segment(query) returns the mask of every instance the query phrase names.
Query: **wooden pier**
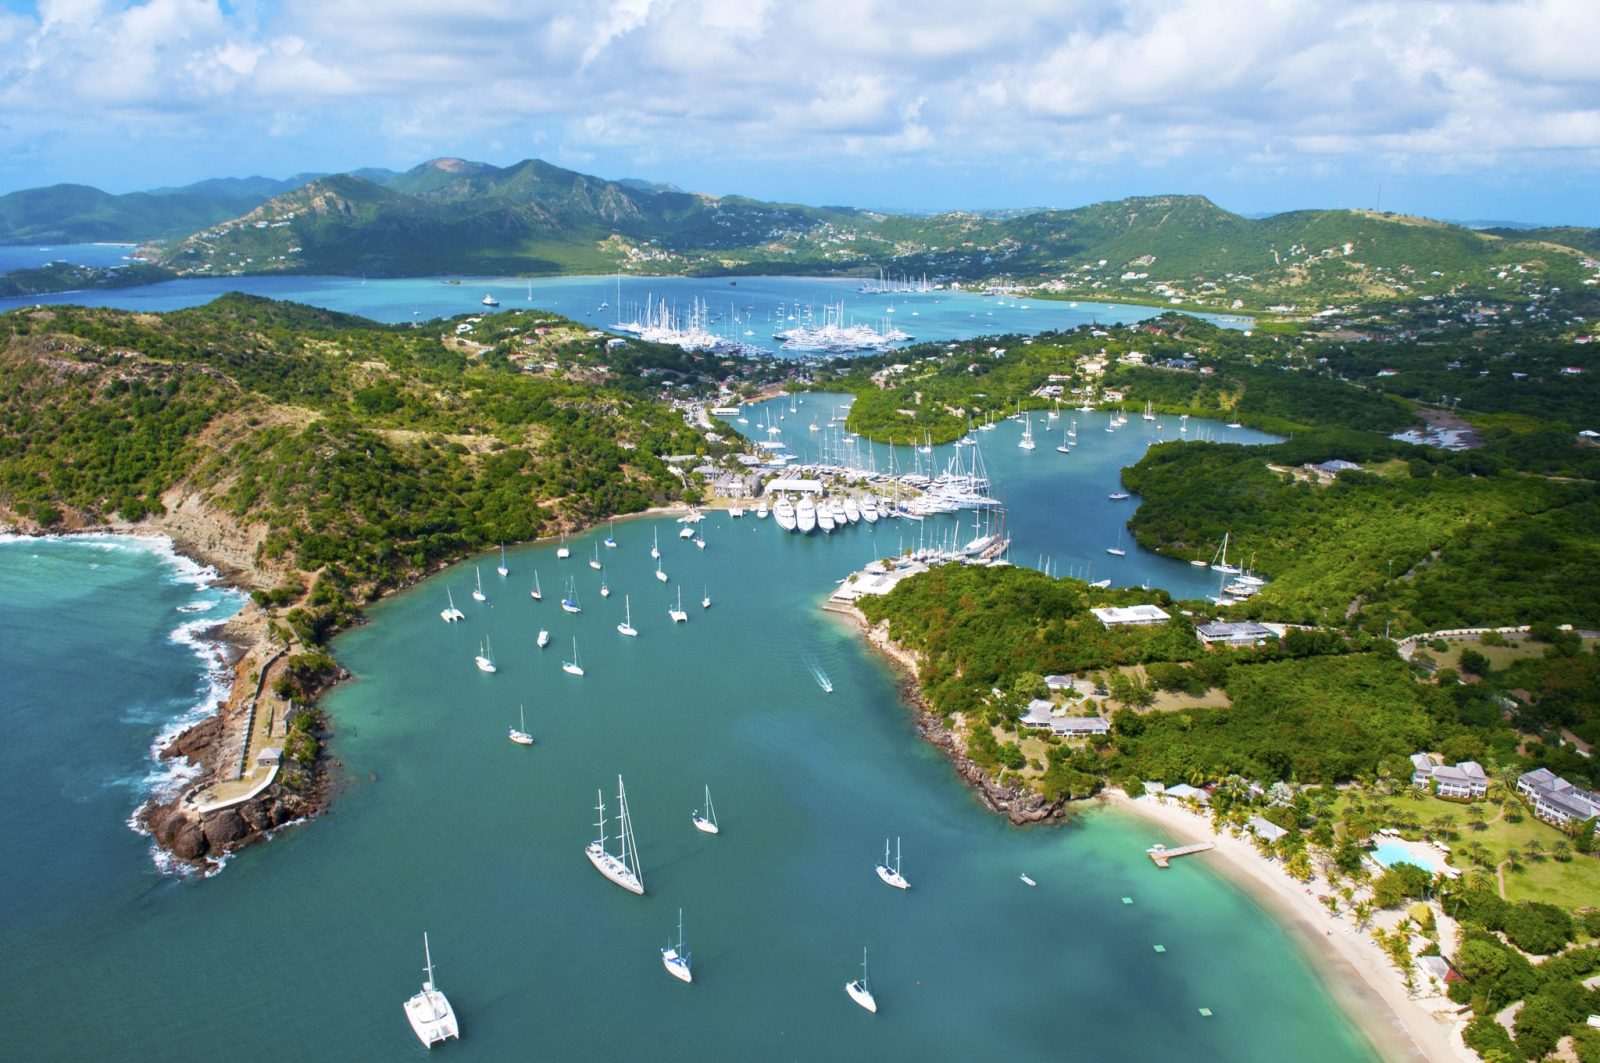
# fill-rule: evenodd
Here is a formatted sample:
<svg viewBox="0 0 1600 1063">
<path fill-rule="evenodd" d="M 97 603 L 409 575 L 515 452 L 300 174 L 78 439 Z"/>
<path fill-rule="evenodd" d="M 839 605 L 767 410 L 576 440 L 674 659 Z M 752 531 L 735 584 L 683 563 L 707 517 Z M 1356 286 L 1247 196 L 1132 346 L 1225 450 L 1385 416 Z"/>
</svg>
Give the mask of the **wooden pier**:
<svg viewBox="0 0 1600 1063">
<path fill-rule="evenodd" d="M 1216 846 L 1210 842 L 1201 842 L 1175 848 L 1169 848 L 1159 845 L 1148 849 L 1147 853 L 1158 868 L 1166 869 L 1171 859 L 1178 857 L 1211 850 Z"/>
</svg>

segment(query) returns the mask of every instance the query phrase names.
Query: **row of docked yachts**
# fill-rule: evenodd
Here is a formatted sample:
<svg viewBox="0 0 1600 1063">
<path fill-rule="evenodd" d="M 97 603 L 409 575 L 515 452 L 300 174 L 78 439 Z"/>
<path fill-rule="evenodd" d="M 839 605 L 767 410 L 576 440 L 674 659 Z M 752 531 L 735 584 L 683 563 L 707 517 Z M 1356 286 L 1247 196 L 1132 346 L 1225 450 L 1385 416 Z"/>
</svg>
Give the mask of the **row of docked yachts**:
<svg viewBox="0 0 1600 1063">
<path fill-rule="evenodd" d="M 883 513 L 875 496 L 868 494 L 857 498 L 853 496 L 837 496 L 825 499 L 804 494 L 796 501 L 791 501 L 787 495 L 780 495 L 773 508 L 773 516 L 779 527 L 786 531 L 806 534 L 820 529 L 826 533 L 856 523 L 876 524 L 882 518 Z"/>
</svg>

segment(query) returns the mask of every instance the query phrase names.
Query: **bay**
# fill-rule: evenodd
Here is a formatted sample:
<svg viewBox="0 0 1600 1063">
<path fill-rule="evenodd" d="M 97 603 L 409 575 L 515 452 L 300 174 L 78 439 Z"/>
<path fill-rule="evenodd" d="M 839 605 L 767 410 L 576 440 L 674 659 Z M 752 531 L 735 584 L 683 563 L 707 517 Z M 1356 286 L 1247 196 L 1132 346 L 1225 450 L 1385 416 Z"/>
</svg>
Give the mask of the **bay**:
<svg viewBox="0 0 1600 1063">
<path fill-rule="evenodd" d="M 197 306 L 233 291 L 296 302 L 392 323 L 524 309 L 549 310 L 602 330 L 643 317 L 650 306 L 663 301 L 685 317 L 697 301 L 705 305 L 710 332 L 777 352 L 780 343 L 771 334 L 811 318 L 820 322 L 827 306 L 843 304 L 844 320 L 883 326 L 892 323 L 919 341 L 950 341 L 1005 334 L 1032 334 L 1093 324 L 1127 323 L 1158 316 L 1163 308 L 1117 304 L 986 297 L 976 292 L 935 291 L 916 295 L 860 293 L 860 280 L 844 278 L 778 277 L 709 278 L 580 276 L 539 278 L 420 278 L 376 279 L 330 276 L 273 275 L 184 278 L 146 286 L 0 299 L 0 311 L 24 306 L 66 304 L 113 307 L 144 312 L 162 312 Z M 1249 328 L 1249 317 L 1200 314 L 1204 318 L 1229 327 Z M 497 309 L 483 306 L 485 295 L 498 299 Z"/>
<path fill-rule="evenodd" d="M 1143 855 L 1153 829 L 1103 812 L 1059 828 L 1016 831 L 978 805 L 937 753 L 917 738 L 892 676 L 849 629 L 817 609 L 824 592 L 887 527 L 801 539 L 760 520 L 713 515 L 702 524 L 704 551 L 679 538 L 674 520 L 619 522 L 601 573 L 586 566 L 600 532 L 575 540 L 567 562 L 547 546 L 511 549 L 509 578 L 494 574 L 497 554 L 457 566 L 373 608 L 370 623 L 339 638 L 335 649 L 356 677 L 329 696 L 343 783 L 328 817 L 235 857 L 223 874 L 203 882 L 156 876 L 138 843 L 92 855 L 92 887 L 47 905 L 56 917 L 6 925 L 1 986 L 14 1007 L 10 1042 L 23 1057 L 157 1059 L 195 1043 L 242 1060 L 294 1057 L 377 1059 L 420 1052 L 399 1010 L 420 979 L 420 932 L 430 932 L 438 976 L 463 1022 L 460 1059 L 648 1053 L 665 1059 L 898 1058 L 1137 1059 L 1182 1052 L 1194 1058 L 1344 1060 L 1375 1058 L 1312 975 L 1285 934 L 1199 860 L 1158 873 Z M 613 794 L 618 773 L 626 778 L 649 894 L 636 898 L 603 881 L 584 860 L 597 789 Z M 32 757 L 6 773 L 46 794 L 16 842 L 36 855 L 8 888 L 25 898 L 64 856 L 51 757 Z M 659 954 L 683 906 L 696 981 L 685 988 L 661 970 Z M 871 871 L 886 834 L 903 837 L 909 894 L 886 888 Z M 881 1014 L 865 1015 L 843 994 L 867 945 Z M 709 783 L 724 831 L 708 838 L 688 822 Z M 70 732 L 94 720 L 69 698 L 51 718 Z M 492 638 L 500 673 L 485 676 L 471 662 L 483 637 Z M 576 637 L 588 674 L 580 680 L 559 670 Z M 534 748 L 505 739 L 524 704 Z M 554 605 L 570 578 L 585 611 L 574 617 Z M 674 626 L 665 611 L 680 584 L 692 616 Z M 658 583 L 648 549 L 655 531 L 671 582 Z M 71 629 L 52 637 L 61 655 L 86 651 Z M 469 619 L 441 623 L 447 586 Z M 640 637 L 617 634 L 626 593 Z M 478 568 L 488 569 L 484 605 L 468 596 Z M 829 695 L 811 679 L 813 663 L 833 680 Z M 533 646 L 539 627 L 553 633 L 549 650 Z M 8 697 L 7 724 L 29 715 Z M 536 568 L 547 598 L 528 596 Z M 37 574 L 5 585 L 38 588 Z"/>
<path fill-rule="evenodd" d="M 0 244 L 0 274 L 20 269 L 36 268 L 58 261 L 87 266 L 102 267 L 127 265 L 128 258 L 137 248 L 136 244 L 87 243 L 56 245 L 12 245 Z M 22 305 L 31 305 L 28 300 L 22 300 Z"/>
</svg>

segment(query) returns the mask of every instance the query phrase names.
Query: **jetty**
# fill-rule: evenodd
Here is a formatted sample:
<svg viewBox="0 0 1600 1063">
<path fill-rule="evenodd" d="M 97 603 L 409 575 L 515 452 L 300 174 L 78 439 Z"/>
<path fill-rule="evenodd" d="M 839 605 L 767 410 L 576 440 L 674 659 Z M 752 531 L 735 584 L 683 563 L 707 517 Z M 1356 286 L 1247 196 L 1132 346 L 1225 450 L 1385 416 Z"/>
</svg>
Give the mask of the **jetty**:
<svg viewBox="0 0 1600 1063">
<path fill-rule="evenodd" d="M 1168 867 L 1171 860 L 1177 857 L 1203 852 L 1216 848 L 1213 842 L 1199 842 L 1175 848 L 1171 848 L 1158 844 L 1148 849 L 1147 853 L 1158 868 L 1164 869 Z"/>
</svg>

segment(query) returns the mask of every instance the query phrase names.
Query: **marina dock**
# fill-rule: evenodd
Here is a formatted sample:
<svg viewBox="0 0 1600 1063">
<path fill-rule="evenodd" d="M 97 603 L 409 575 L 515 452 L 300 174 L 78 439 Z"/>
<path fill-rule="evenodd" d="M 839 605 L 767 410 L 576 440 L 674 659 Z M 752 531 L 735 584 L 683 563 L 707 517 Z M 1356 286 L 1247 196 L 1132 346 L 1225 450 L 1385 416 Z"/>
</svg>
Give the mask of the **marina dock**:
<svg viewBox="0 0 1600 1063">
<path fill-rule="evenodd" d="M 1164 869 L 1168 867 L 1170 860 L 1178 857 L 1211 850 L 1216 846 L 1210 842 L 1200 842 L 1176 848 L 1169 848 L 1162 845 L 1156 845 L 1147 850 L 1147 853 L 1158 868 Z"/>
</svg>

